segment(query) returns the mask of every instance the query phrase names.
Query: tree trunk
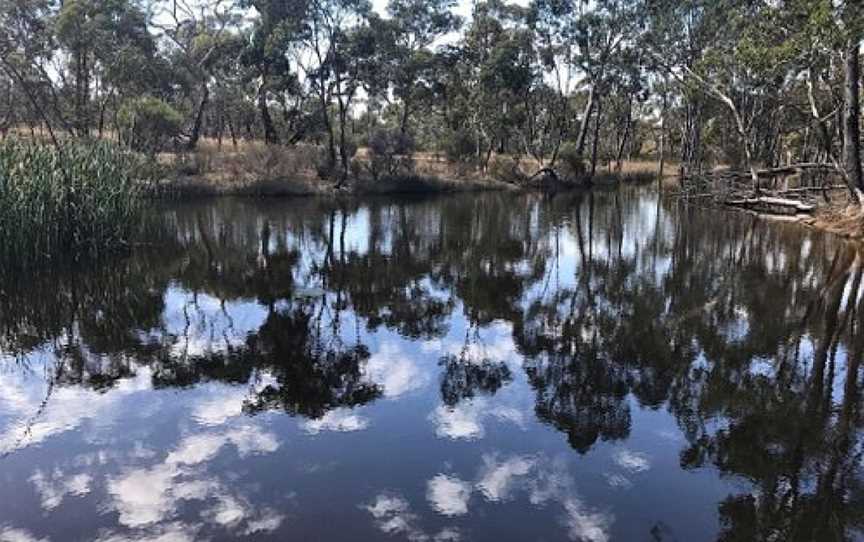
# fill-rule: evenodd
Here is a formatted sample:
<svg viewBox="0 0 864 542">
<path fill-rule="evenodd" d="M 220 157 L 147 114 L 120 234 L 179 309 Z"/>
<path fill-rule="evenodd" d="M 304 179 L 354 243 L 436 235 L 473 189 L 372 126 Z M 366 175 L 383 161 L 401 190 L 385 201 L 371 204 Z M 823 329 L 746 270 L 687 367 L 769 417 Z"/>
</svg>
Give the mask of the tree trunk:
<svg viewBox="0 0 864 542">
<path fill-rule="evenodd" d="M 862 173 L 860 135 L 860 47 L 856 39 L 851 38 L 845 54 L 844 116 L 844 148 L 845 166 L 850 183 L 857 193 L 854 197 L 860 204 L 861 195 L 864 190 L 864 177 Z"/>
<path fill-rule="evenodd" d="M 234 149 L 236 150 L 238 146 L 238 142 L 232 118 L 228 115 L 227 122 Z"/>
<path fill-rule="evenodd" d="M 257 104 L 262 120 L 265 143 L 269 145 L 279 143 L 279 138 L 272 119 L 266 97 L 266 88 L 263 82 L 258 91 Z"/>
<path fill-rule="evenodd" d="M 88 61 L 87 57 L 88 51 L 80 49 L 75 53 L 76 63 L 75 86 L 75 114 L 76 132 L 79 137 L 86 137 L 89 133 L 89 72 Z"/>
<path fill-rule="evenodd" d="M 629 98 L 627 116 L 623 134 L 620 139 L 616 157 L 617 169 L 620 172 L 622 168 L 622 163 L 624 151 L 629 138 L 632 124 L 632 103 L 633 99 L 631 94 Z"/>
<path fill-rule="evenodd" d="M 335 165 L 336 161 L 336 151 L 335 136 L 330 118 L 330 114 L 328 110 L 327 101 L 324 88 L 324 81 L 319 82 L 322 86 L 319 95 L 321 104 L 322 118 L 326 128 L 328 137 L 328 154 L 331 166 Z"/>
<path fill-rule="evenodd" d="M 662 181 L 664 176 L 666 143 L 666 125 L 667 103 L 667 92 L 664 87 L 663 98 L 663 103 L 661 113 L 660 131 L 659 152 L 659 167 L 658 182 L 662 187 Z"/>
<path fill-rule="evenodd" d="M 201 133 L 203 123 L 204 113 L 209 100 L 210 89 L 205 82 L 202 86 L 202 97 L 195 118 L 192 132 L 189 140 L 187 144 L 187 150 L 192 151 L 196 149 Z"/>
<path fill-rule="evenodd" d="M 598 147 L 599 132 L 601 116 L 602 105 L 599 101 L 597 104 L 593 134 L 591 163 L 591 172 L 590 177 L 592 178 L 595 176 L 596 170 Z"/>
<path fill-rule="evenodd" d="M 400 132 L 405 135 L 407 132 L 409 117 L 410 105 L 408 101 L 404 99 L 403 104 L 403 109 L 400 121 Z"/>
<path fill-rule="evenodd" d="M 347 180 L 349 168 L 349 159 L 347 147 L 346 129 L 347 119 L 347 109 L 340 96 L 339 103 L 339 119 L 340 123 L 339 142 L 339 149 L 342 172 L 341 173 L 341 179 L 339 183 L 340 187 L 345 180 Z"/>
<path fill-rule="evenodd" d="M 581 157 L 584 152 L 585 143 L 590 119 L 595 103 L 595 86 L 592 84 L 589 94 L 589 98 L 582 116 L 580 127 L 577 138 L 576 149 L 577 156 Z"/>
</svg>

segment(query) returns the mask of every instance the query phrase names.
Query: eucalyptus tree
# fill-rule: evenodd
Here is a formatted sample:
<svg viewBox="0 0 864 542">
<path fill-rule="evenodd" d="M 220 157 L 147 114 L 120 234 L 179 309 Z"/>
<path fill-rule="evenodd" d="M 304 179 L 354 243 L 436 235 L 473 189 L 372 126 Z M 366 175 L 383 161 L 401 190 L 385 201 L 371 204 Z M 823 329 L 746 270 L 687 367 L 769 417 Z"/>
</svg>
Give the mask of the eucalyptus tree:
<svg viewBox="0 0 864 542">
<path fill-rule="evenodd" d="M 136 0 L 68 0 L 62 3 L 53 21 L 53 32 L 57 43 L 68 59 L 57 71 L 64 96 L 69 96 L 76 135 L 86 136 L 90 133 L 95 113 L 92 101 L 97 100 L 99 132 L 104 128 L 106 106 L 121 88 L 134 92 L 141 92 L 142 79 L 152 68 L 152 62 L 156 53 L 156 43 L 148 28 L 148 16 L 143 6 Z"/>
<path fill-rule="evenodd" d="M 635 38 L 639 36 L 641 2 L 632 0 L 602 0 L 592 3 L 588 8 L 583 2 L 576 2 L 564 7 L 563 11 L 569 21 L 565 31 L 574 44 L 567 60 L 583 74 L 583 82 L 588 88 L 588 98 L 581 119 L 576 142 L 576 153 L 581 156 L 584 151 L 586 139 L 592 114 L 599 118 L 602 98 L 609 90 L 609 86 L 616 76 L 616 67 L 629 68 L 633 61 L 632 48 L 638 46 Z M 595 135 L 599 125 L 595 121 Z"/>
<path fill-rule="evenodd" d="M 0 5 L 0 66 L 5 75 L 17 86 L 25 100 L 20 107 L 28 110 L 27 119 L 32 127 L 35 118 L 44 123 L 53 142 L 57 146 L 57 140 L 52 125 L 56 122 L 71 132 L 71 126 L 67 121 L 58 94 L 48 73 L 56 46 L 50 22 L 55 12 L 54 2 L 50 0 L 1 0 Z"/>
<path fill-rule="evenodd" d="M 297 60 L 303 76 L 318 101 L 321 116 L 327 135 L 327 154 L 330 170 L 337 165 L 337 146 L 342 180 L 347 176 L 349 161 L 354 154 L 346 131 L 351 107 L 361 85 L 361 78 L 364 72 L 363 57 L 368 55 L 373 37 L 367 30 L 372 8 L 368 0 L 312 0 L 309 4 L 300 38 L 301 49 Z M 330 108 L 335 101 L 335 114 Z"/>
<path fill-rule="evenodd" d="M 754 21 L 766 16 L 761 2 L 730 0 L 707 5 L 699 1 L 672 3 L 659 0 L 651 6 L 656 15 L 653 38 L 659 40 L 655 43 L 654 60 L 670 74 L 683 82 L 694 84 L 707 95 L 723 104 L 731 115 L 745 163 L 754 185 L 758 190 L 758 178 L 753 137 L 757 119 L 771 108 L 778 105 L 774 99 L 777 95 L 769 90 L 784 81 L 782 66 L 761 62 L 751 46 L 759 39 Z M 684 14 L 693 16 L 698 32 L 707 36 L 707 44 L 692 57 L 686 46 L 690 40 L 690 28 L 683 30 L 676 24 Z M 664 51 L 686 51 L 686 54 L 659 54 L 661 46 Z"/>
<path fill-rule="evenodd" d="M 270 108 L 270 101 L 287 93 L 294 95 L 302 93 L 297 72 L 292 65 L 292 57 L 304 32 L 310 5 L 307 0 L 244 0 L 242 6 L 254 8 L 256 15 L 242 60 L 247 70 L 247 79 L 255 82 L 256 105 L 262 122 L 265 142 L 269 144 L 278 143 L 281 139 L 276 127 Z M 289 137 L 289 141 L 295 141 L 303 135 L 299 130 Z"/>
<path fill-rule="evenodd" d="M 574 90 L 576 73 L 569 61 L 573 47 L 568 31 L 569 20 L 567 16 L 572 7 L 569 3 L 552 0 L 536 0 L 529 6 L 528 24 L 534 35 L 534 45 L 541 83 L 536 88 L 535 99 L 528 104 L 525 144 L 526 148 L 542 167 L 547 157 L 550 166 L 554 166 L 562 143 L 570 134 L 572 123 L 571 114 L 572 94 Z"/>
<path fill-rule="evenodd" d="M 185 0 L 164 0 L 161 18 L 167 22 L 154 22 L 153 26 L 159 30 L 179 75 L 190 105 L 188 109 L 191 124 L 186 135 L 186 146 L 190 151 L 195 149 L 202 134 L 206 110 L 211 98 L 211 87 L 216 76 L 216 70 L 225 54 L 239 57 L 240 45 L 237 34 L 233 30 L 239 25 L 240 17 L 236 4 L 230 0 L 207 0 L 193 4 Z"/>
<path fill-rule="evenodd" d="M 401 102 L 401 113 L 399 117 L 399 129 L 403 134 L 407 132 L 412 115 L 432 96 L 431 86 L 436 55 L 430 49 L 442 37 L 459 29 L 462 23 L 461 18 L 451 12 L 456 3 L 452 0 L 391 0 L 387 5 L 391 41 L 381 44 L 389 48 L 388 79 L 392 87 L 393 96 Z"/>
<path fill-rule="evenodd" d="M 495 0 L 476 4 L 471 24 L 466 30 L 464 42 L 460 44 L 460 61 L 464 64 L 460 74 L 463 91 L 462 114 L 467 116 L 474 137 L 476 158 L 481 167 L 485 170 L 494 151 L 504 152 L 517 127 L 518 121 L 516 111 L 524 102 L 524 97 L 530 90 L 536 79 L 536 69 L 531 33 L 524 23 L 527 15 L 525 8 Z"/>
<path fill-rule="evenodd" d="M 850 184 L 854 189 L 855 193 L 854 197 L 860 201 L 864 200 L 864 174 L 861 163 L 862 157 L 860 135 L 861 109 L 860 96 L 861 92 L 860 51 L 860 44 L 864 35 L 864 14 L 859 3 L 853 0 L 846 0 L 841 2 L 838 11 L 840 26 L 845 38 L 844 57 L 844 73 L 845 77 L 844 92 L 844 151 L 847 176 Z"/>
</svg>

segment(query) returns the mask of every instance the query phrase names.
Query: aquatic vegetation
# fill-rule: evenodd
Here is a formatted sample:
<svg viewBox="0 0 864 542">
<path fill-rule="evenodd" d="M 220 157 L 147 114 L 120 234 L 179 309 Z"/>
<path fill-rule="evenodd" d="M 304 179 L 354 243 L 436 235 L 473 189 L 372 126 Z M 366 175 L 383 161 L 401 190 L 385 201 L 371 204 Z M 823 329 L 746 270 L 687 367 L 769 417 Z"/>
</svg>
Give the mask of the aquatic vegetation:
<svg viewBox="0 0 864 542">
<path fill-rule="evenodd" d="M 98 142 L 65 144 L 58 148 L 41 144 L 11 139 L 0 143 L 0 267 L 23 267 L 60 259 L 79 259 L 85 256 L 95 256 L 127 247 L 139 221 L 142 204 L 139 194 L 143 179 L 148 176 L 147 161 L 139 155 L 127 152 L 110 143 Z"/>
</svg>

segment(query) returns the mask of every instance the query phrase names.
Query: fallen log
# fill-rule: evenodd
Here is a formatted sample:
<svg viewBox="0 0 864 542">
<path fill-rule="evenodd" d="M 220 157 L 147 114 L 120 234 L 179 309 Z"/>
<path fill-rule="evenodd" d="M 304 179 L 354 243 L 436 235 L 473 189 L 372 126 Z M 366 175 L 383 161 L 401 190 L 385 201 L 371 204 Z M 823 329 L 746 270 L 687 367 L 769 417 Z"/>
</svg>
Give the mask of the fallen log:
<svg viewBox="0 0 864 542">
<path fill-rule="evenodd" d="M 822 187 L 824 186 L 803 187 L 785 190 L 779 192 L 778 195 L 801 193 L 812 192 L 817 192 L 837 190 L 848 190 L 848 187 L 844 185 L 831 185 Z"/>
<path fill-rule="evenodd" d="M 780 214 L 801 213 L 811 213 L 816 209 L 815 205 L 808 204 L 797 200 L 775 197 L 761 196 L 763 197 L 753 197 L 734 200 L 726 200 L 725 205 L 750 208 L 755 207 L 764 208 L 770 211 L 777 209 L 781 209 Z"/>
<path fill-rule="evenodd" d="M 831 171 L 836 171 L 836 167 L 832 164 L 824 163 L 799 163 L 773 168 L 759 169 L 756 174 L 761 178 L 769 178 L 784 175 L 792 175 L 804 170 L 823 169 Z M 727 170 L 719 170 L 700 174 L 690 174 L 683 177 L 684 180 L 727 180 L 742 179 L 749 180 L 751 175 L 749 171 Z"/>
</svg>

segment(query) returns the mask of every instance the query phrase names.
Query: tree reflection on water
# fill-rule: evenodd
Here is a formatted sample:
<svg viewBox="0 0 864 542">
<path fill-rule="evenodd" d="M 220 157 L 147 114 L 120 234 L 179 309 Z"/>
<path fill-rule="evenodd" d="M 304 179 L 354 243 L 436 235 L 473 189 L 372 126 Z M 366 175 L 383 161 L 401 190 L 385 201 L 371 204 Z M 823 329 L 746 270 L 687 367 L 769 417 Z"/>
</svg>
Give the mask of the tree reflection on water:
<svg viewBox="0 0 864 542">
<path fill-rule="evenodd" d="M 316 421 L 334 409 L 370 404 L 386 394 L 381 384 L 369 378 L 370 336 L 384 330 L 415 341 L 434 341 L 447 335 L 456 321 L 463 320 L 467 339 L 460 350 L 439 355 L 441 401 L 450 408 L 482 396 L 493 397 L 522 374 L 533 391 L 536 419 L 561 432 L 574 450 L 584 455 L 601 441 L 624 441 L 632 433 L 635 408 L 671 412 L 686 439 L 679 456 L 682 469 L 712 468 L 747 481 L 752 487 L 720 502 L 721 540 L 843 540 L 861 532 L 864 509 L 861 470 L 861 362 L 864 355 L 862 253 L 841 241 L 749 218 L 679 207 L 634 190 L 554 196 L 506 194 L 424 201 L 312 202 L 278 204 L 225 201 L 203 207 L 179 206 L 165 210 L 152 242 L 126 259 L 86 269 L 49 271 L 29 277 L 4 277 L 0 291 L 0 347 L 8 367 L 26 370 L 35 355 L 51 356 L 46 402 L 58 387 L 84 387 L 104 392 L 147 367 L 155 388 L 182 388 L 215 381 L 249 386 L 244 412 L 280 411 Z M 519 363 L 483 354 L 479 331 L 502 321 L 510 328 Z M 230 304 L 248 304 L 251 322 L 236 322 Z"/>
</svg>

